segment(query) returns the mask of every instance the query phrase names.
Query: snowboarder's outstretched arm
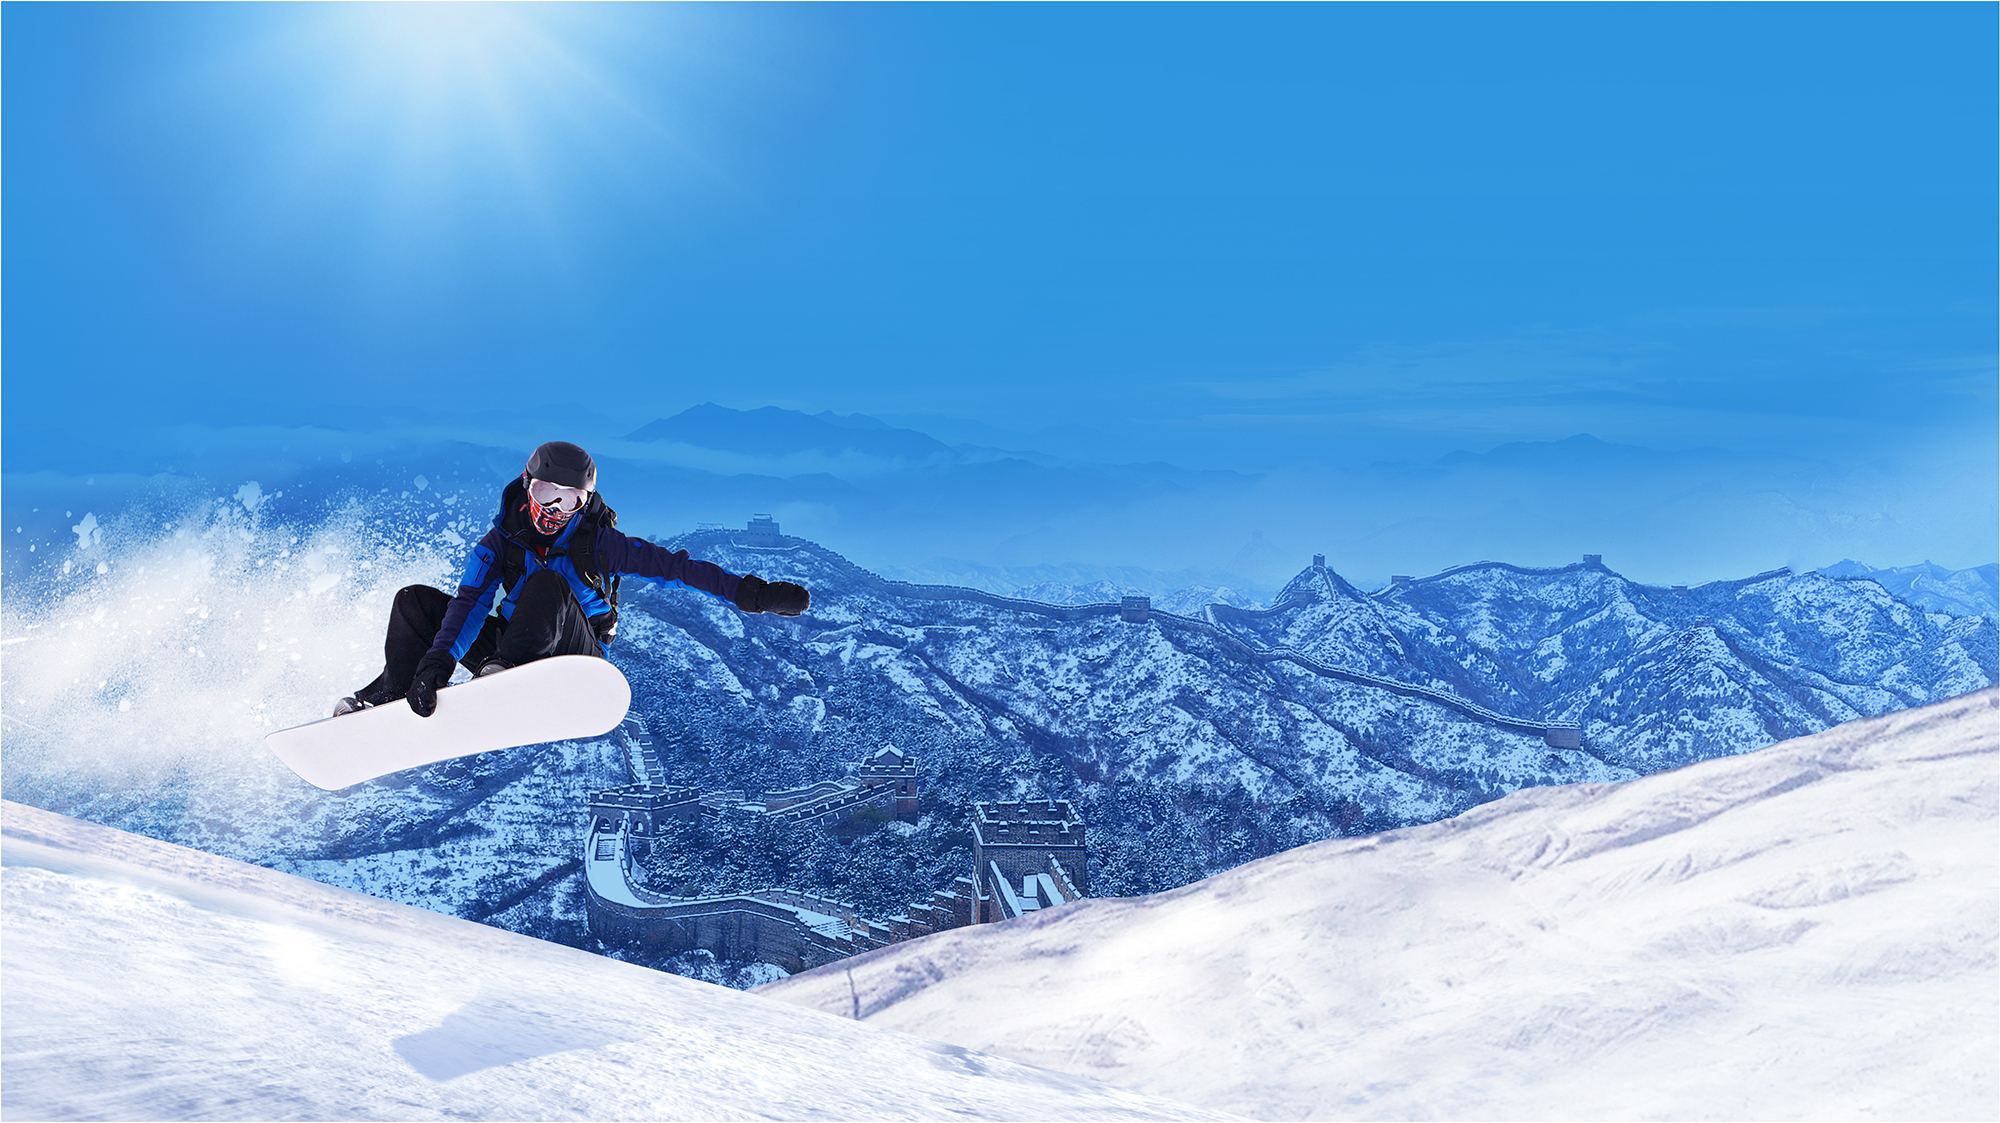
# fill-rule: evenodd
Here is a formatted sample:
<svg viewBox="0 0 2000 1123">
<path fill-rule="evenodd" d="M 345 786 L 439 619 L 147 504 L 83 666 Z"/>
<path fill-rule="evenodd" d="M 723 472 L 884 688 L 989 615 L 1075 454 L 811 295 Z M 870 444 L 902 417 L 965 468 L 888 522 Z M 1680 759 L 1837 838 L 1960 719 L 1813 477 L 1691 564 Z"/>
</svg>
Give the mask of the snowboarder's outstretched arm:
<svg viewBox="0 0 2000 1123">
<path fill-rule="evenodd" d="M 642 539 L 632 538 L 608 527 L 599 532 L 599 548 L 606 571 L 624 573 L 664 582 L 673 582 L 730 601 L 745 612 L 769 612 L 795 617 L 810 607 L 810 595 L 803 586 L 787 581 L 767 582 L 753 574 L 735 575 L 710 562 L 692 559 L 686 550 L 670 550 Z"/>
</svg>

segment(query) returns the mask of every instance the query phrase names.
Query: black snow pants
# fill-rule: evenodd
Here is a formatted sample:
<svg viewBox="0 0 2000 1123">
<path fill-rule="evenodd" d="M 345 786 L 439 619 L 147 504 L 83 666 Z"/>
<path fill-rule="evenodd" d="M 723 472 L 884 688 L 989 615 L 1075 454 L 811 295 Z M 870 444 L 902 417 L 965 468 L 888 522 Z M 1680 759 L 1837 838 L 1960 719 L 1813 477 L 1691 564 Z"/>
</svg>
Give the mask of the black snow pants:
<svg viewBox="0 0 2000 1123">
<path fill-rule="evenodd" d="M 510 620 L 489 614 L 460 664 L 476 673 L 485 664 L 496 660 L 512 667 L 550 656 L 579 654 L 603 656 L 603 649 L 567 581 L 559 574 L 545 569 L 525 578 Z M 377 705 L 406 696 L 419 662 L 432 646 L 452 599 L 448 594 L 427 585 L 412 585 L 397 591 L 385 637 L 385 670 L 355 696 Z"/>
</svg>

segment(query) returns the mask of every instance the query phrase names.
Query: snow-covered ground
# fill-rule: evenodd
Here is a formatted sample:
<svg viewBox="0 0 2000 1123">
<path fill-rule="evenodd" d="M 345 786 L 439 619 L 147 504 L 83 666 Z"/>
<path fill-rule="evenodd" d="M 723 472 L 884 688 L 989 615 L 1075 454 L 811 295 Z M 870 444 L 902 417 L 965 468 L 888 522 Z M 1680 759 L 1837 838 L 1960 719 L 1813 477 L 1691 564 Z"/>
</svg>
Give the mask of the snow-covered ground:
<svg viewBox="0 0 2000 1123">
<path fill-rule="evenodd" d="M 1087 901 L 1007 923 L 941 933 L 768 985 L 759 994 L 1192 1103 L 1266 1119 L 1994 1119 L 2000 1115 L 2000 688 L 1989 690 L 1625 783 L 1524 790 L 1443 823 L 1301 847 L 1156 897 Z"/>
<path fill-rule="evenodd" d="M 688 980 L 10 803 L 4 804 L 4 950 L 0 964 L 0 1109 L 8 1119 L 1200 1119 L 1220 1114 Z"/>
</svg>

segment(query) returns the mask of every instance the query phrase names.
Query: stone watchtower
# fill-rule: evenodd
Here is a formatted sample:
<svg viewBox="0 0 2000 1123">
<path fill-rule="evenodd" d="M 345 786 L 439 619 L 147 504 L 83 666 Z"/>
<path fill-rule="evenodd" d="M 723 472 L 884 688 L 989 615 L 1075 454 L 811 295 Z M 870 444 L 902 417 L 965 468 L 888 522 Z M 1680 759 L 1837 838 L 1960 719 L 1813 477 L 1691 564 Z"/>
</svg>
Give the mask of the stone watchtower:
<svg viewBox="0 0 2000 1123">
<path fill-rule="evenodd" d="M 599 830 L 606 831 L 622 828 L 643 834 L 656 834 L 669 818 L 692 822 L 699 814 L 698 791 L 692 787 L 632 784 L 595 793 L 591 798 L 591 813 Z"/>
<path fill-rule="evenodd" d="M 1088 895 L 1089 883 L 1084 823 L 1069 801 L 1045 799 L 974 804 L 972 817 L 974 881 L 979 893 L 974 923 L 1000 920 L 1016 914 L 1021 899 L 1035 900 L 1037 883 L 1047 880 L 1061 901 Z M 1057 903 L 1045 893 L 1039 898 L 1048 904 Z"/>
<path fill-rule="evenodd" d="M 893 813 L 899 819 L 910 819 L 916 817 L 920 809 L 915 761 L 894 747 L 885 747 L 857 765 L 856 778 L 865 788 L 888 784 L 894 784 Z"/>
<path fill-rule="evenodd" d="M 752 518 L 740 540 L 743 545 L 752 547 L 775 548 L 784 545 L 778 522 L 770 514 L 759 514 Z"/>
<path fill-rule="evenodd" d="M 594 830 L 600 832 L 623 831 L 633 838 L 635 854 L 650 850 L 652 842 L 669 820 L 695 821 L 700 813 L 699 792 L 692 787 L 633 784 L 592 794 L 590 807 Z"/>
</svg>

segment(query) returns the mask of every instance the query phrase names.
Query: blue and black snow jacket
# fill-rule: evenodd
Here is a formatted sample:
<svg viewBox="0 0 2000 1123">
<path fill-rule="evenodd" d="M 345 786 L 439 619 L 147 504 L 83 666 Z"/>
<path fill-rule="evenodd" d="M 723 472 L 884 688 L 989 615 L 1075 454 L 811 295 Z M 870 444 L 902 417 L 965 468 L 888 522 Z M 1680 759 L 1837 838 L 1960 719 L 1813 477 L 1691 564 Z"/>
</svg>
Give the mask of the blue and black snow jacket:
<svg viewBox="0 0 2000 1123">
<path fill-rule="evenodd" d="M 665 584 L 676 584 L 733 602 L 742 578 L 711 563 L 691 560 L 686 550 L 676 551 L 616 531 L 614 515 L 598 494 L 553 538 L 535 531 L 527 515 L 525 485 L 517 478 L 506 487 L 491 529 L 472 550 L 459 585 L 431 647 L 461 660 L 474 642 L 498 595 L 500 617 L 510 621 L 525 577 L 546 568 L 562 574 L 603 645 L 608 645 L 616 623 L 615 578 L 625 574 Z"/>
</svg>

